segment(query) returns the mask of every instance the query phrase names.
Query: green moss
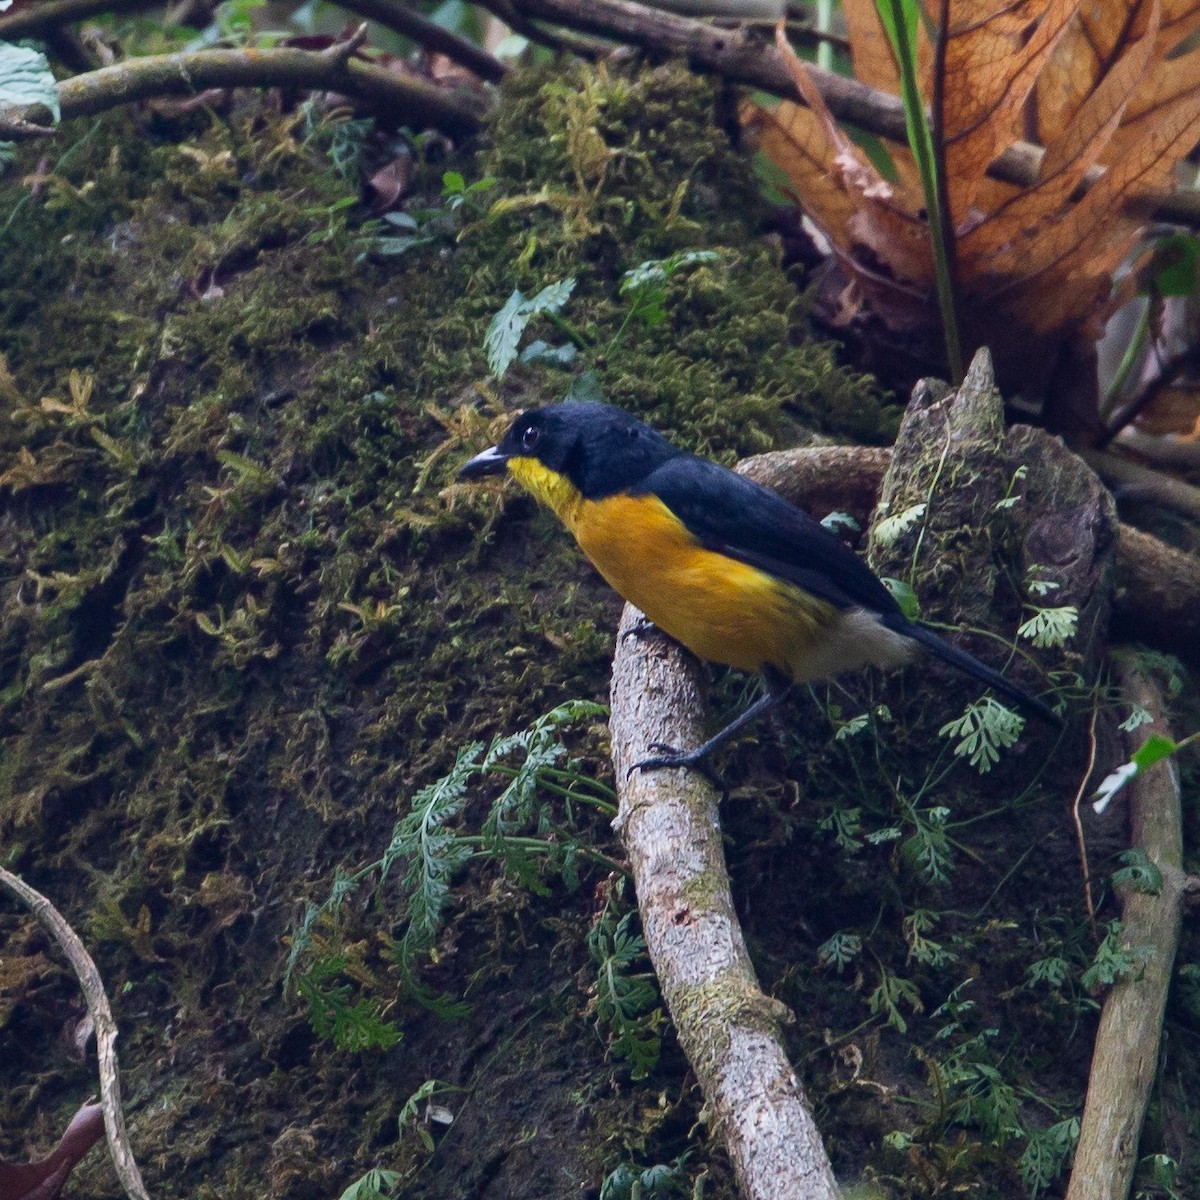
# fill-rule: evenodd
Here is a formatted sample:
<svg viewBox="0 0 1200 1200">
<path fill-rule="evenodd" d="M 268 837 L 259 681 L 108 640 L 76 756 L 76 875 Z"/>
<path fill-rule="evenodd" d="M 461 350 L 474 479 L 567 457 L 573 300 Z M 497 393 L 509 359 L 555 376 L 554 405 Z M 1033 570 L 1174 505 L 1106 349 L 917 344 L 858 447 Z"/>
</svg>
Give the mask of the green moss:
<svg viewBox="0 0 1200 1200">
<path fill-rule="evenodd" d="M 278 996 L 282 949 L 298 896 L 326 893 L 336 865 L 376 857 L 405 795 L 446 769 L 463 743 L 515 728 L 569 696 L 603 697 L 618 606 L 553 522 L 514 493 L 456 488 L 454 467 L 517 407 L 561 398 L 570 378 L 540 366 L 515 366 L 501 387 L 487 379 L 482 332 L 510 293 L 573 275 L 579 282 L 567 315 L 596 348 L 586 357 L 607 397 L 723 460 L 775 444 L 798 415 L 819 421 L 855 405 L 860 423 L 881 421 L 875 389 L 839 368 L 828 345 L 795 339 L 802 308 L 772 249 L 758 240 L 754 184 L 712 119 L 713 90 L 674 66 L 638 75 L 587 69 L 514 77 L 466 178 L 496 178 L 453 240 L 375 262 L 356 194 L 291 117 L 192 118 L 186 146 L 114 116 L 67 132 L 43 193 L 31 199 L 13 175 L 3 186 L 10 222 L 0 236 L 8 381 L 0 379 L 0 443 L 8 457 L 0 493 L 0 829 L 28 847 L 22 863 L 95 938 L 110 989 L 122 999 L 134 1097 L 157 1095 L 161 1029 L 138 1014 L 167 1007 L 181 1013 L 171 1053 L 192 1061 L 234 1053 L 222 1093 L 233 1108 L 309 1057 L 313 1106 L 343 1102 L 355 1066 L 309 1046 L 297 1007 Z M 267 1103 L 247 1109 L 247 1136 L 264 1149 L 226 1154 L 206 1112 L 211 1072 L 197 1072 L 164 1101 L 214 1161 L 202 1168 L 222 1196 L 259 1195 L 272 1162 L 300 1175 L 335 1156 L 327 1127 L 281 1145 Z M 720 260 L 671 280 L 667 322 L 614 339 L 625 315 L 621 273 L 682 248 L 715 249 Z M 136 1118 L 169 1171 L 197 1170 L 177 1139 L 147 1114 Z M 604 1073 L 584 1021 L 555 1036 Z M 549 962 L 565 989 L 586 955 L 568 943 Z M 420 173 L 412 207 L 437 206 L 440 167 Z M 396 1090 L 389 1084 L 363 1119 L 385 1127 Z M 487 893 L 474 909 L 511 921 L 511 902 Z"/>
</svg>

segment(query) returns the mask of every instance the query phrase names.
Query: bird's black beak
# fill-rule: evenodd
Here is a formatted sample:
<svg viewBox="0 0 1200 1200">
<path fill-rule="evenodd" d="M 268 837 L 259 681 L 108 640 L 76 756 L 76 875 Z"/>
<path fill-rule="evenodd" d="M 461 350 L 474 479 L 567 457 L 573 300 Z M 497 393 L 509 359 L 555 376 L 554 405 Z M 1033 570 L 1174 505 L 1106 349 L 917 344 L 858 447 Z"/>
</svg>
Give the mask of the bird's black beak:
<svg viewBox="0 0 1200 1200">
<path fill-rule="evenodd" d="M 502 474 L 506 469 L 509 455 L 494 446 L 473 457 L 461 467 L 458 473 L 458 479 L 471 480 L 491 475 Z"/>
</svg>

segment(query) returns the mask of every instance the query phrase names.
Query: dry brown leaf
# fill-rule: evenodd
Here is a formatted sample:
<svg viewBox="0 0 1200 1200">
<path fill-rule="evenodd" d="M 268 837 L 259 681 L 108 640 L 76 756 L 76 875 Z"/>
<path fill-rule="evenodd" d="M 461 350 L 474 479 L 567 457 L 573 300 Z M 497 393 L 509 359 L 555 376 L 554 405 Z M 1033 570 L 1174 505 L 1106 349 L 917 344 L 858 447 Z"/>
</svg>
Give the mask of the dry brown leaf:
<svg viewBox="0 0 1200 1200">
<path fill-rule="evenodd" d="M 1097 333 L 1113 303 L 1113 273 L 1135 245 L 1145 220 L 1137 204 L 1172 186 L 1175 167 L 1200 139 L 1200 49 L 1178 53 L 1182 39 L 1200 27 L 1200 0 L 1106 0 L 1082 6 L 1078 0 L 941 0 L 927 0 L 927 13 L 948 12 L 943 105 L 945 164 L 957 236 L 955 249 L 960 311 L 966 348 L 988 341 L 998 353 L 998 370 L 1008 383 L 1035 395 L 1046 384 L 1057 352 Z M 932 258 L 923 206 L 905 151 L 896 151 L 901 183 L 886 184 L 833 123 L 800 62 L 789 57 L 797 87 L 815 111 L 783 105 L 769 118 L 747 106 L 745 119 L 763 128 L 762 150 L 789 174 L 792 191 L 832 240 L 858 303 L 894 331 L 912 330 L 915 344 L 938 325 L 930 299 Z M 895 81 L 895 69 L 884 60 L 882 34 L 871 0 L 847 0 L 846 13 L 855 61 L 870 82 Z M 986 168 L 1012 142 L 1033 132 L 1045 146 L 1038 183 L 1024 189 L 986 177 Z M 921 50 L 926 95 L 931 95 L 933 53 L 926 38 Z M 845 320 L 847 292 L 829 291 L 841 306 L 835 316 Z"/>
<path fill-rule="evenodd" d="M 1079 0 L 989 0 L 986 8 L 976 0 L 946 0 L 948 23 L 944 49 L 946 81 L 942 109 L 945 167 L 952 216 L 956 226 L 965 220 L 987 167 L 1008 144 L 1022 136 L 1024 104 L 1058 38 L 1079 5 Z M 933 95 L 932 65 L 922 84 L 926 100 Z M 930 5 L 936 18 L 939 5 Z"/>
<path fill-rule="evenodd" d="M 1131 96 L 1141 84 L 1153 59 L 1159 31 L 1159 8 L 1157 0 L 1141 0 L 1135 6 L 1127 35 L 1120 47 L 1113 50 L 1114 60 L 1097 79 L 1068 124 L 1057 137 L 1046 141 L 1046 153 L 1039 173 L 1043 182 L 1061 174 L 1072 187 L 1099 158 L 1120 121 Z"/>
<path fill-rule="evenodd" d="M 892 94 L 900 94 L 900 76 L 888 37 L 879 16 L 876 0 L 843 0 L 842 8 L 850 43 L 854 77 L 867 85 Z"/>
</svg>

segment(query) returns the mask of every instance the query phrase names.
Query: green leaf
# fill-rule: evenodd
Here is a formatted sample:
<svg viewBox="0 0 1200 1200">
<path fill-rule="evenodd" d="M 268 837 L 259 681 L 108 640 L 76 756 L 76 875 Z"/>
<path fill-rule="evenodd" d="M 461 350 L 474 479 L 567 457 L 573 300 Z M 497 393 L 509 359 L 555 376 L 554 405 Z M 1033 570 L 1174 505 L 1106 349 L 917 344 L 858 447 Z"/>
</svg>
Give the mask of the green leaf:
<svg viewBox="0 0 1200 1200">
<path fill-rule="evenodd" d="M 898 604 L 904 617 L 911 621 L 919 621 L 921 613 L 920 601 L 914 589 L 906 582 L 890 577 L 883 577 L 882 581 Z"/>
<path fill-rule="evenodd" d="M 1062 645 L 1073 636 L 1076 631 L 1078 622 L 1078 609 L 1074 606 L 1064 606 L 1056 608 L 1037 608 L 1032 616 L 1017 629 L 1018 636 L 1032 641 L 1036 647 L 1043 648 Z"/>
<path fill-rule="evenodd" d="M 373 1168 L 348 1187 L 341 1195 L 340 1200 L 389 1200 L 394 1194 L 401 1178 L 400 1173 L 382 1168 Z"/>
<path fill-rule="evenodd" d="M 45 55 L 38 51 L 21 46 L 0 42 L 0 106 L 21 106 L 41 104 L 50 109 L 56 123 L 62 118 L 56 84 Z"/>
<path fill-rule="evenodd" d="M 498 378 L 502 378 L 516 356 L 520 339 L 529 320 L 525 296 L 518 290 L 514 290 L 510 297 L 492 319 L 485 335 L 484 344 L 490 370 Z"/>
<path fill-rule="evenodd" d="M 1180 747 L 1178 743 L 1163 735 L 1156 733 L 1151 733 L 1147 740 L 1132 757 L 1132 761 L 1140 770 L 1144 770 L 1162 760 L 1176 753 Z"/>
<path fill-rule="evenodd" d="M 529 300 L 518 289 L 514 291 L 490 323 L 485 335 L 484 344 L 490 369 L 497 379 L 502 378 L 516 357 L 520 340 L 529 322 L 536 316 L 559 313 L 577 284 L 575 278 L 567 278 L 547 285 Z"/>
<path fill-rule="evenodd" d="M 1129 782 L 1151 766 L 1175 754 L 1196 735 L 1191 735 L 1182 743 L 1177 743 L 1168 737 L 1152 732 L 1144 744 L 1135 752 L 1130 761 L 1120 766 L 1102 781 L 1093 796 L 1093 808 L 1098 814 L 1103 813 L 1115 795 Z"/>
<path fill-rule="evenodd" d="M 841 529 L 848 529 L 853 532 L 859 532 L 861 527 L 857 521 L 851 514 L 839 511 L 828 513 L 819 523 L 827 529 L 836 533 Z"/>
<path fill-rule="evenodd" d="M 923 502 L 909 507 L 901 513 L 886 517 L 877 522 L 874 532 L 875 539 L 882 547 L 890 547 L 905 533 L 920 521 L 925 515 L 927 505 Z"/>
<path fill-rule="evenodd" d="M 1191 234 L 1177 234 L 1163 239 L 1156 244 L 1154 251 L 1155 260 L 1163 265 L 1154 277 L 1154 290 L 1161 296 L 1191 297 L 1195 295 L 1200 281 L 1200 238 Z"/>
<path fill-rule="evenodd" d="M 942 726 L 938 736 L 960 739 L 954 750 L 955 756 L 969 757 L 969 763 L 981 773 L 986 773 L 999 759 L 999 751 L 1013 745 L 1018 739 L 1025 725 L 1025 719 L 989 696 L 968 706 L 963 716 Z"/>
</svg>

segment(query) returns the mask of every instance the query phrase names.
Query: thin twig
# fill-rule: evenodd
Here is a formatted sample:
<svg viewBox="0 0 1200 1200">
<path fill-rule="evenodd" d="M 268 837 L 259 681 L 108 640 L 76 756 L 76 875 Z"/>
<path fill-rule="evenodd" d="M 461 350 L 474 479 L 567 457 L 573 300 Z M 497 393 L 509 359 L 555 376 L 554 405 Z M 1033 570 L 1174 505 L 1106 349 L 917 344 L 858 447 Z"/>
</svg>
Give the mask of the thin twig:
<svg viewBox="0 0 1200 1200">
<path fill-rule="evenodd" d="M 417 43 L 426 50 L 443 54 L 489 82 L 499 82 L 508 72 L 508 67 L 485 50 L 457 34 L 434 23 L 400 0 L 337 0 L 338 6 L 352 11 L 399 33 Z"/>
<path fill-rule="evenodd" d="M 29 908 L 35 917 L 55 939 L 67 957 L 79 981 L 95 1031 L 100 1080 L 101 1099 L 109 1148 L 117 1174 L 128 1196 L 135 1200 L 149 1200 L 128 1140 L 121 1100 L 116 1042 L 118 1034 L 116 1025 L 100 974 L 79 937 L 48 899 L 17 876 L 0 866 L 0 885 Z"/>
<path fill-rule="evenodd" d="M 1089 923 L 1093 938 L 1098 939 L 1095 909 L 1091 888 L 1090 868 L 1081 816 L 1081 804 L 1094 769 L 1097 755 L 1096 729 L 1099 707 L 1099 698 L 1098 693 L 1093 699 L 1092 709 L 1089 727 L 1089 758 L 1073 803 L 1072 809 L 1081 868 L 1085 902 Z"/>
<path fill-rule="evenodd" d="M 1153 378 L 1145 383 L 1135 397 L 1112 417 L 1095 449 L 1102 450 L 1141 413 L 1152 404 L 1163 391 L 1172 384 L 1186 368 L 1200 361 L 1200 348 L 1192 346 L 1163 360 L 1158 371 Z"/>
</svg>

